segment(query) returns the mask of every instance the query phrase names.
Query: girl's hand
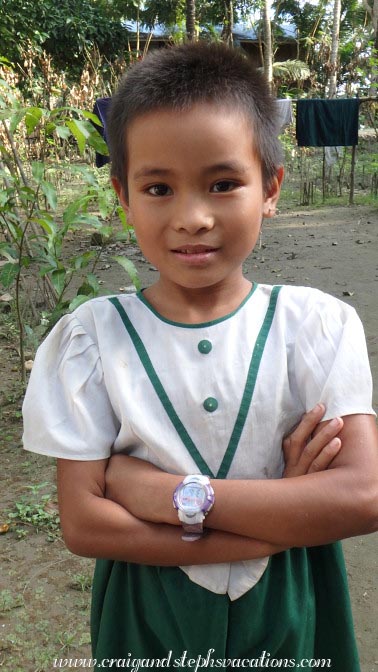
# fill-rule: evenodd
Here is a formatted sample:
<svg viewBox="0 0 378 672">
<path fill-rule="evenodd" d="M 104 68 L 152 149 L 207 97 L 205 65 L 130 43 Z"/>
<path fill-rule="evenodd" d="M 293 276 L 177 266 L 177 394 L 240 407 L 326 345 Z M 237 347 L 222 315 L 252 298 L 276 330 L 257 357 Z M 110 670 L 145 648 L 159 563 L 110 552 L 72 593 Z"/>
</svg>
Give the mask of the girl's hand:
<svg viewBox="0 0 378 672">
<path fill-rule="evenodd" d="M 135 516 L 143 520 L 157 523 L 164 522 L 159 511 L 159 505 L 163 504 L 164 509 L 172 513 L 172 518 L 169 522 L 177 524 L 177 514 L 173 508 L 172 497 L 175 487 L 183 480 L 184 476 L 179 476 L 166 473 L 157 467 L 146 461 L 135 457 L 122 454 L 117 454 L 112 456 L 109 461 L 105 476 L 106 488 L 106 498 L 118 503 Z"/>
<path fill-rule="evenodd" d="M 343 419 L 337 418 L 321 424 L 321 420 L 325 412 L 324 404 L 318 404 L 315 408 L 305 414 L 293 432 L 283 440 L 283 449 L 285 460 L 285 470 L 283 476 L 288 478 L 326 470 L 341 449 L 341 440 L 337 437 L 343 426 Z"/>
</svg>

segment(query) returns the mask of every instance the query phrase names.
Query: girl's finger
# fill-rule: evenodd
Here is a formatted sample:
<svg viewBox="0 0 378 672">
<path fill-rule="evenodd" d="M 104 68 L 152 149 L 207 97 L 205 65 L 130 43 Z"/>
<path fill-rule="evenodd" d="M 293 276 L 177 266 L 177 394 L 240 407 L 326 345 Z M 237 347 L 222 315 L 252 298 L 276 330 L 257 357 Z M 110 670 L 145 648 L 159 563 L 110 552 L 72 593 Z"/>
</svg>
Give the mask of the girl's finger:
<svg viewBox="0 0 378 672">
<path fill-rule="evenodd" d="M 283 448 L 285 460 L 285 463 L 296 464 L 300 459 L 305 445 L 320 422 L 325 412 L 325 406 L 322 404 L 317 404 L 312 410 L 303 415 L 301 420 L 297 427 L 283 440 Z"/>
<path fill-rule="evenodd" d="M 307 444 L 304 448 L 298 463 L 307 471 L 308 471 L 312 463 L 316 460 L 323 450 L 327 449 L 325 455 L 325 460 L 326 458 L 327 452 L 332 441 L 341 430 L 343 426 L 343 422 L 341 418 L 334 418 L 334 419 L 326 423 L 321 429 Z"/>
<path fill-rule="evenodd" d="M 303 415 L 300 422 L 295 429 L 290 435 L 290 437 L 293 442 L 302 444 L 309 439 L 324 415 L 325 411 L 325 407 L 324 404 L 318 404 L 312 409 Z"/>
<path fill-rule="evenodd" d="M 339 452 L 341 448 L 341 440 L 336 437 L 331 440 L 321 451 L 316 458 L 311 464 L 308 470 L 308 473 L 314 473 L 326 470 L 330 465 L 333 460 Z"/>
</svg>

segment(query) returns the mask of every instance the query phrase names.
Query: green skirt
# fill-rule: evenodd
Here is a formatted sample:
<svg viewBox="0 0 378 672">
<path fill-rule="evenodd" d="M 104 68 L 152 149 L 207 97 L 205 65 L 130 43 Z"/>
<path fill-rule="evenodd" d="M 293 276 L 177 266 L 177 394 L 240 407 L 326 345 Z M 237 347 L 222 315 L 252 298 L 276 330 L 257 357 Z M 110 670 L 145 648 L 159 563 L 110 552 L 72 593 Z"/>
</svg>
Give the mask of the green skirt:
<svg viewBox="0 0 378 672">
<path fill-rule="evenodd" d="M 197 671 L 200 667 L 235 667 L 268 668 L 322 667 L 338 672 L 360 672 L 354 634 L 344 562 L 340 543 L 320 547 L 293 549 L 273 556 L 263 576 L 253 588 L 234 602 L 228 596 L 215 594 L 190 581 L 183 571 L 175 567 L 154 567 L 104 560 L 97 561 L 94 578 L 92 608 L 92 647 L 98 670 L 105 659 L 117 659 L 119 668 L 149 669 L 159 667 L 172 670 L 184 667 Z M 311 662 L 303 664 L 304 658 Z"/>
</svg>

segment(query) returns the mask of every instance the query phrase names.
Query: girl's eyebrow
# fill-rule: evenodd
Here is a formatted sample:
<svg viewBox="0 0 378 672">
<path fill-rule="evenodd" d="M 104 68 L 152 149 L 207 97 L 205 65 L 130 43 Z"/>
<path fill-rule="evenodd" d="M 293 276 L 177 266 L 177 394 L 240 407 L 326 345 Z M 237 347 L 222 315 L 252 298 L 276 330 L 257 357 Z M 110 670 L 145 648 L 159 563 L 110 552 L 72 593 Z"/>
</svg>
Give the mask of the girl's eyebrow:
<svg viewBox="0 0 378 672">
<path fill-rule="evenodd" d="M 250 167 L 236 160 L 234 161 L 229 161 L 211 165 L 203 168 L 201 172 L 205 175 L 221 172 L 238 173 L 245 173 L 248 169 Z M 165 168 L 144 166 L 134 173 L 133 179 L 136 180 L 148 177 L 168 177 L 174 173 L 173 170 Z"/>
<path fill-rule="evenodd" d="M 148 177 L 152 177 L 167 176 L 172 175 L 173 171 L 169 169 L 162 168 L 156 167 L 149 167 L 145 166 L 140 169 L 134 173 L 133 178 L 135 180 Z"/>
<path fill-rule="evenodd" d="M 221 172 L 244 173 L 248 170 L 249 166 L 240 162 L 236 160 L 234 161 L 229 161 L 216 164 L 210 166 L 205 168 L 202 172 L 205 174 L 209 174 Z"/>
</svg>

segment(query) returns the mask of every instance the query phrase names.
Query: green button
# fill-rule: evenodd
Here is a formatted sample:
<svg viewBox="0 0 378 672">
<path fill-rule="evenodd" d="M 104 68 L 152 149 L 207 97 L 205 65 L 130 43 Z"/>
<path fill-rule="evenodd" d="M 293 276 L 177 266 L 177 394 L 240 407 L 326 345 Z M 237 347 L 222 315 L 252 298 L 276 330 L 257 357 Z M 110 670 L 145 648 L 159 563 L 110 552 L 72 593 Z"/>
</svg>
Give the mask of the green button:
<svg viewBox="0 0 378 672">
<path fill-rule="evenodd" d="M 209 397 L 203 402 L 203 406 L 206 411 L 210 412 L 214 412 L 218 407 L 218 402 L 215 398 Z"/>
<path fill-rule="evenodd" d="M 208 340 L 201 340 L 198 344 L 198 349 L 201 354 L 209 354 L 212 349 L 212 343 Z"/>
</svg>

